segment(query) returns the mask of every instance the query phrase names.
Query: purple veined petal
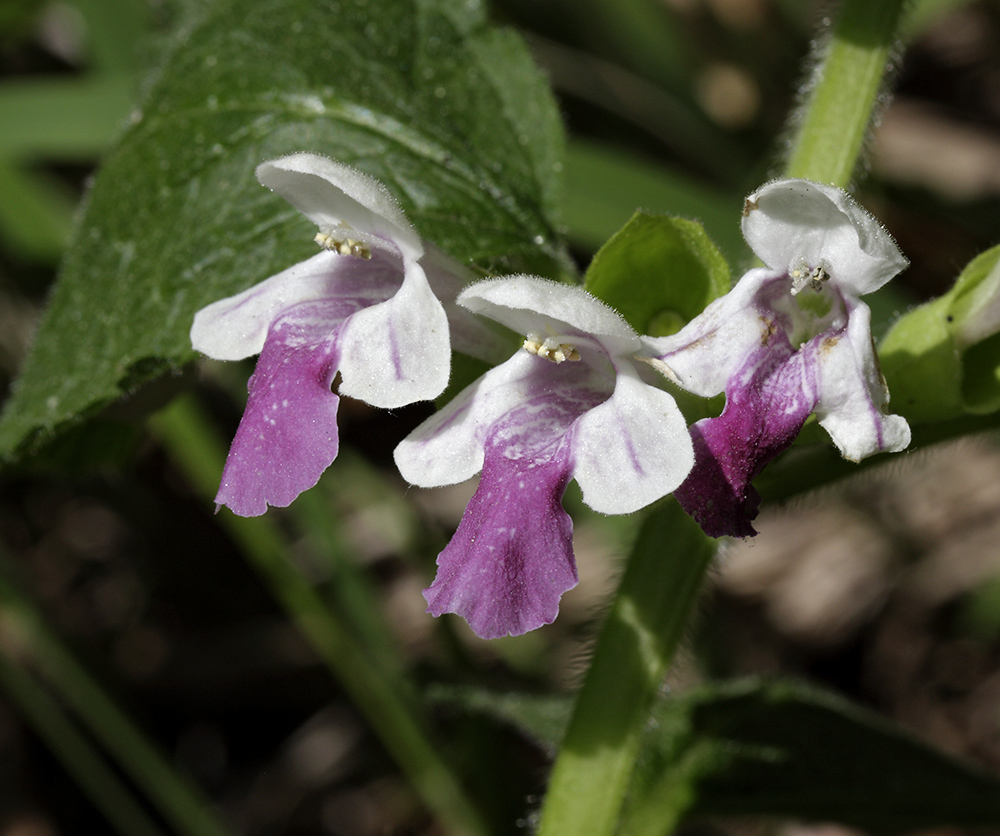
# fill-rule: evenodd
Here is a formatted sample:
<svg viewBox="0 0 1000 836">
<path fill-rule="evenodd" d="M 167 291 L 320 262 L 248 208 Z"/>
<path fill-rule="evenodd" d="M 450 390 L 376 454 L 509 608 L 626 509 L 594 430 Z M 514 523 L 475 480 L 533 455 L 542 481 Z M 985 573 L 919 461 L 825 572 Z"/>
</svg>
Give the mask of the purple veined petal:
<svg viewBox="0 0 1000 836">
<path fill-rule="evenodd" d="M 584 501 L 597 512 L 609 514 L 621 514 L 634 512 L 673 491 L 686 477 L 694 462 L 691 438 L 684 418 L 671 395 L 644 382 L 627 360 L 617 366 L 618 376 L 612 396 L 580 417 L 572 428 L 573 476 L 582 488 Z"/>
<path fill-rule="evenodd" d="M 338 453 L 338 435 L 336 419 L 339 398 L 330 390 L 337 366 L 337 331 L 342 320 L 340 306 L 330 302 L 313 302 L 297 305 L 272 325 L 248 388 L 248 403 L 228 455 L 216 501 L 241 516 L 263 515 L 269 505 L 286 507 L 303 491 L 314 486 Z"/>
<path fill-rule="evenodd" d="M 462 482 L 478 473 L 483 465 L 485 440 L 494 422 L 521 404 L 531 387 L 530 378 L 537 369 L 538 358 L 519 350 L 506 362 L 492 369 L 468 386 L 440 410 L 421 424 L 396 447 L 393 458 L 401 474 L 409 483 L 423 487 L 438 487 Z"/>
<path fill-rule="evenodd" d="M 910 429 L 905 419 L 900 416 L 886 414 L 889 394 L 880 370 L 872 341 L 869 308 L 864 302 L 848 299 L 848 328 L 833 334 L 820 335 L 802 349 L 814 356 L 819 372 L 819 398 L 815 409 L 819 422 L 830 435 L 844 457 L 854 462 L 881 451 L 900 452 L 910 444 Z"/>
<path fill-rule="evenodd" d="M 613 354 L 630 354 L 640 348 L 638 336 L 619 313 L 579 287 L 567 285 L 533 276 L 517 275 L 481 281 L 467 287 L 458 297 L 458 303 L 475 313 L 486 316 L 523 335 L 534 333 L 543 337 L 576 333 L 596 338 Z"/>
<path fill-rule="evenodd" d="M 715 300 L 700 314 L 677 333 L 666 337 L 642 337 L 643 353 L 665 363 L 676 381 L 682 388 L 704 397 L 713 396 L 724 391 L 730 379 L 745 363 L 748 356 L 767 343 L 776 328 L 772 313 L 766 305 L 758 303 L 759 297 L 774 283 L 789 284 L 784 275 L 777 275 L 770 270 L 758 268 L 748 271 L 729 293 Z"/>
<path fill-rule="evenodd" d="M 812 267 L 824 266 L 840 290 L 856 297 L 878 289 L 908 265 L 891 236 L 866 210 L 841 189 L 804 180 L 774 180 L 747 197 L 742 224 L 744 236 L 754 253 L 773 271 L 786 272 L 800 260 Z"/>
<path fill-rule="evenodd" d="M 418 259 L 423 253 L 422 244 L 396 200 L 380 181 L 356 169 L 315 154 L 300 153 L 269 161 L 259 165 L 256 171 L 259 182 L 280 195 L 309 218 L 323 231 L 349 226 L 364 240 L 371 236 L 392 242 L 404 257 Z"/>
<path fill-rule="evenodd" d="M 362 307 L 382 302 L 396 292 L 402 281 L 402 263 L 383 252 L 375 252 L 369 261 L 323 251 L 234 296 L 214 302 L 199 311 L 195 316 L 190 335 L 194 349 L 216 360 L 239 360 L 261 352 L 271 324 L 287 310 L 302 302 L 327 301 L 341 305 L 342 319 Z"/>
<path fill-rule="evenodd" d="M 360 310 L 345 323 L 340 335 L 340 393 L 380 408 L 393 408 L 438 396 L 446 387 L 450 371 L 450 347 L 448 323 L 443 307 L 431 290 L 420 264 L 415 261 L 406 261 L 404 281 L 398 292 L 383 303 Z"/>
<path fill-rule="evenodd" d="M 726 390 L 727 402 L 723 412 L 719 417 L 700 420 L 690 429 L 694 445 L 695 464 L 687 478 L 674 494 L 680 504 L 702 527 L 709 536 L 752 536 L 756 533 L 751 524 L 757 513 L 760 498 L 750 482 L 764 466 L 792 443 L 816 404 L 819 372 L 811 355 L 793 351 L 784 333 L 777 333 L 767 348 L 760 347 L 749 355 L 743 369 L 734 376 Z"/>
<path fill-rule="evenodd" d="M 528 379 L 534 391 L 490 426 L 484 445 L 484 461 L 480 483 L 451 542 L 439 556 L 437 579 L 425 593 L 431 613 L 455 612 L 466 619 L 477 635 L 487 638 L 526 632 L 555 619 L 561 594 L 577 583 L 572 551 L 572 522 L 561 506 L 561 498 L 572 472 L 571 450 L 572 427 L 579 417 L 606 399 L 609 392 L 588 386 L 596 379 L 582 363 L 568 370 L 529 355 L 538 372 Z"/>
<path fill-rule="evenodd" d="M 485 639 L 519 635 L 552 622 L 557 616 L 560 596 L 578 582 L 572 547 L 572 521 L 560 504 L 569 476 L 568 448 L 562 444 L 549 459 L 511 459 L 504 454 L 503 444 L 488 443 L 481 481 L 452 540 L 439 556 L 436 581 L 424 592 L 430 614 L 456 613 L 465 619 L 476 634 Z"/>
<path fill-rule="evenodd" d="M 612 387 L 584 363 L 565 363 L 557 365 L 524 351 L 518 351 L 506 362 L 492 369 L 462 391 L 443 408 L 420 425 L 398 445 L 394 453 L 395 462 L 402 476 L 410 483 L 422 487 L 438 487 L 457 483 L 473 477 L 483 467 L 485 443 L 494 426 L 505 416 L 522 408 L 541 412 L 547 401 L 560 402 L 564 399 L 584 398 L 579 413 L 610 396 Z M 558 424 L 555 437 L 569 426 L 570 421 Z M 539 420 L 538 427 L 544 431 L 546 423 Z"/>
</svg>

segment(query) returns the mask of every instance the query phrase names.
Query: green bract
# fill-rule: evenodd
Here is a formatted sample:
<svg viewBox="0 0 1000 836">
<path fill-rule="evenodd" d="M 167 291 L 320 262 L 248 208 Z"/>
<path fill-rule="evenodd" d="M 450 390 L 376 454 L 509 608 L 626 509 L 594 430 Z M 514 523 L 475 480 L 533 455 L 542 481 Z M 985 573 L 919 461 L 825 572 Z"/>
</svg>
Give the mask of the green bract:
<svg viewBox="0 0 1000 836">
<path fill-rule="evenodd" d="M 948 293 L 909 312 L 896 323 L 883 340 L 879 351 L 883 370 L 893 395 L 892 407 L 912 421 L 935 421 L 955 418 L 967 413 L 982 414 L 1000 410 L 1000 249 L 999 245 L 982 253 L 968 264 Z"/>
<path fill-rule="evenodd" d="M 640 211 L 597 252 L 586 274 L 585 286 L 588 291 L 617 309 L 638 332 L 658 336 L 674 332 L 697 315 L 712 301 L 730 290 L 730 274 L 727 262 L 697 221 L 651 214 Z"/>
<path fill-rule="evenodd" d="M 253 170 L 262 161 L 300 150 L 321 153 L 369 173 L 388 185 L 422 236 L 458 258 L 493 271 L 529 270 L 557 276 L 569 264 L 552 224 L 563 138 L 552 97 L 519 39 L 510 32 L 487 28 L 479 2 L 386 0 L 375 15 L 365 0 L 263 0 L 249 5 L 229 0 L 213 5 L 197 23 L 181 34 L 94 183 L 34 346 L 0 426 L 0 458 L 36 449 L 57 431 L 195 357 L 187 337 L 193 313 L 213 300 L 236 293 L 315 252 L 312 226 L 254 180 Z"/>
</svg>

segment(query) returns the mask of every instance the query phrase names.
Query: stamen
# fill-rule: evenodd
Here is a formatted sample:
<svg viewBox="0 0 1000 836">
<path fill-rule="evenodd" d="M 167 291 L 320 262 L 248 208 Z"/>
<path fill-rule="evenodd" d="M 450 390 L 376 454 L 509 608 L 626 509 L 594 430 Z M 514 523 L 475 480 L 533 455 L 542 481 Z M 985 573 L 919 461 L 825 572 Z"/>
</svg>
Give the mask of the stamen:
<svg viewBox="0 0 1000 836">
<path fill-rule="evenodd" d="M 557 364 L 568 360 L 573 362 L 581 360 L 581 356 L 573 344 L 556 342 L 558 338 L 550 338 L 544 339 L 537 335 L 529 334 L 523 344 L 523 348 L 529 353 L 541 357 Z"/>
<path fill-rule="evenodd" d="M 817 292 L 821 291 L 825 282 L 830 278 L 828 271 L 823 265 L 811 267 L 807 263 L 802 263 L 791 270 L 789 276 L 792 282 L 791 295 L 795 296 L 808 287 Z"/>
<path fill-rule="evenodd" d="M 325 249 L 342 255 L 355 257 L 367 260 L 371 260 L 371 249 L 362 242 L 349 238 L 336 238 L 328 233 L 318 232 L 314 238 L 315 242 Z"/>
</svg>

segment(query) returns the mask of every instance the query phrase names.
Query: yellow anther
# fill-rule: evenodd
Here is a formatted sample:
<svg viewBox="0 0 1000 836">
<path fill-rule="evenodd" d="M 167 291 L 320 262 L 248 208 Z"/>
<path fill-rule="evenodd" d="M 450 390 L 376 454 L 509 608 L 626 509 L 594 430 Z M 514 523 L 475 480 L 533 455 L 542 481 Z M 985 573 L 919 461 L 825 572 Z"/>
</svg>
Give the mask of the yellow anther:
<svg viewBox="0 0 1000 836">
<path fill-rule="evenodd" d="M 371 249 L 363 243 L 350 238 L 336 238 L 328 233 L 318 232 L 314 239 L 316 243 L 325 249 L 342 255 L 355 257 L 367 260 L 371 259 Z"/>
<path fill-rule="evenodd" d="M 529 334 L 523 344 L 523 348 L 529 353 L 558 364 L 567 361 L 579 361 L 581 356 L 575 347 L 568 343 L 559 343 L 553 338 L 543 339 L 536 335 Z"/>
</svg>

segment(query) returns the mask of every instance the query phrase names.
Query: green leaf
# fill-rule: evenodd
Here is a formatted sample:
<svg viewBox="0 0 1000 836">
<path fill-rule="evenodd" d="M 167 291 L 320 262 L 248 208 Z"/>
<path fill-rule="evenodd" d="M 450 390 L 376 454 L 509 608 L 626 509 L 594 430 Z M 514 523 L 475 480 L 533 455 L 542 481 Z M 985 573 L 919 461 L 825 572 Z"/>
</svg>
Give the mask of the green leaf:
<svg viewBox="0 0 1000 836">
<path fill-rule="evenodd" d="M 892 327 L 879 347 L 879 358 L 891 397 L 891 409 L 911 421 L 940 421 L 963 414 L 961 390 L 961 366 L 959 353 L 952 339 L 947 320 L 949 300 L 943 297 L 909 312 Z"/>
<path fill-rule="evenodd" d="M 301 150 L 319 152 L 360 168 L 385 182 L 425 238 L 480 269 L 558 274 L 572 269 L 553 225 L 563 135 L 550 92 L 516 35 L 486 27 L 480 3 L 463 0 L 265 0 L 250 4 L 225 0 L 210 5 L 201 21 L 183 32 L 94 183 L 36 341 L 0 425 L 0 458 L 34 450 L 60 429 L 194 358 L 187 336 L 193 314 L 207 303 L 241 290 L 314 253 L 312 224 L 254 181 L 253 170 L 263 160 Z"/>
<path fill-rule="evenodd" d="M 440 684 L 428 689 L 426 697 L 431 704 L 455 706 L 467 713 L 482 715 L 514 728 L 528 739 L 553 753 L 564 734 L 568 723 L 573 701 L 571 695 L 555 694 L 536 694 L 512 692 L 495 692 L 482 688 L 452 686 Z"/>
<path fill-rule="evenodd" d="M 621 831 L 628 836 L 662 836 L 670 831 L 682 815 L 758 815 L 839 822 L 881 834 L 947 825 L 968 827 L 1000 825 L 1000 782 L 925 745 L 884 719 L 825 691 L 799 683 L 749 681 L 705 688 L 680 698 L 662 702 L 654 713 Z"/>
<path fill-rule="evenodd" d="M 704 310 L 707 304 L 730 290 L 730 272 L 727 262 L 697 221 L 639 212 L 597 252 L 584 278 L 586 289 L 618 310 L 638 332 L 658 336 L 673 333 Z"/>
</svg>

